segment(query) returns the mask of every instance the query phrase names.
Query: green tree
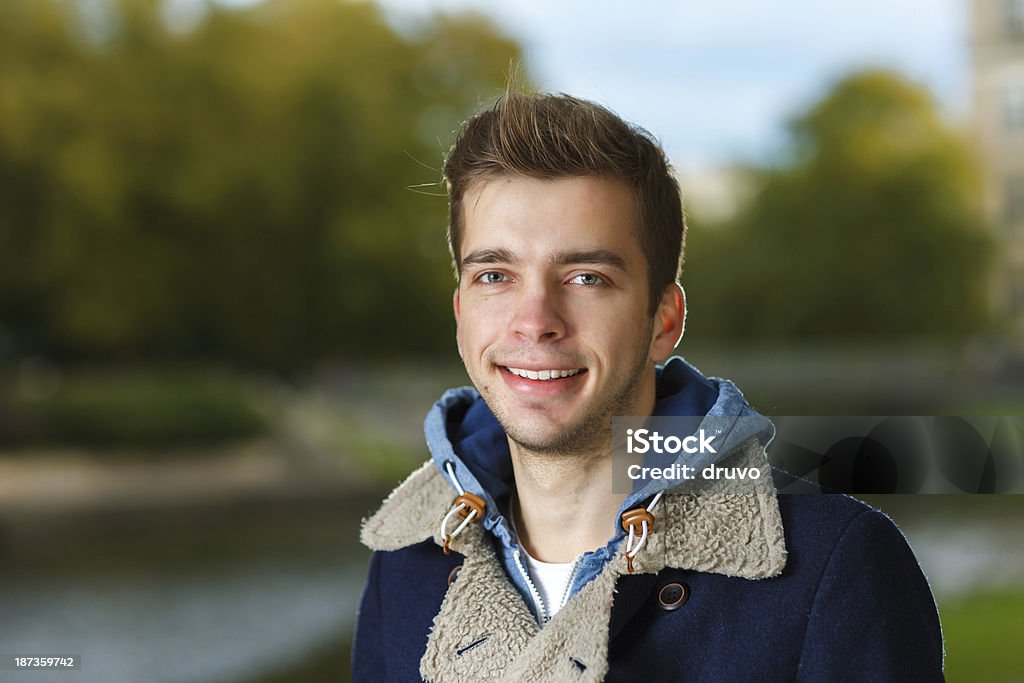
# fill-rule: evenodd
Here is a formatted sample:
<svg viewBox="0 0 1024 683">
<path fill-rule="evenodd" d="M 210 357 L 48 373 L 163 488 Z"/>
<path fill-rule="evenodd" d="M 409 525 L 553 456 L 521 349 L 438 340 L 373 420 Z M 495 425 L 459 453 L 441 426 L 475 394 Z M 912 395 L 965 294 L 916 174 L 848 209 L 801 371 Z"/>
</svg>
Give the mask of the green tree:
<svg viewBox="0 0 1024 683">
<path fill-rule="evenodd" d="M 331 0 L 271 0 L 238 9 L 213 4 L 188 28 L 168 26 L 162 0 L 115 0 L 77 4 L 60 0 L 5 0 L 0 6 L 0 335 L 14 340 L 21 352 L 43 352 L 60 358 L 126 359 L 208 358 L 276 368 L 302 368 L 324 357 L 427 352 L 451 347 L 450 274 L 444 241 L 445 204 L 438 184 L 423 195 L 408 188 L 440 180 L 440 162 L 450 130 L 478 104 L 481 93 L 497 93 L 519 47 L 477 15 L 438 15 L 399 33 L 372 3 Z"/>
<path fill-rule="evenodd" d="M 691 236 L 685 276 L 695 308 L 694 326 L 703 334 L 746 339 L 812 337 L 842 339 L 881 337 L 961 336 L 983 327 L 987 319 L 987 290 L 991 240 L 981 217 L 979 169 L 963 137 L 942 120 L 928 91 L 893 73 L 871 70 L 845 77 L 818 103 L 791 123 L 788 149 L 774 167 L 749 169 L 752 197 L 726 226 L 697 226 Z"/>
</svg>

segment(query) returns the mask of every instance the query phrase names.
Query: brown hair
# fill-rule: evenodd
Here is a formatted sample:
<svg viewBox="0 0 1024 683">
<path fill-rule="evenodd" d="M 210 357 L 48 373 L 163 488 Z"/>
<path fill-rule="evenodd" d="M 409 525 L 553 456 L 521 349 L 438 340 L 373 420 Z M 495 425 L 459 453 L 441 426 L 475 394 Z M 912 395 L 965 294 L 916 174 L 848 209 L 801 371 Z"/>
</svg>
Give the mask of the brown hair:
<svg viewBox="0 0 1024 683">
<path fill-rule="evenodd" d="M 664 151 L 647 131 L 627 123 L 602 105 L 563 94 L 528 94 L 509 91 L 490 107 L 479 112 L 463 124 L 442 168 L 449 198 L 448 242 L 457 276 L 460 270 L 463 223 L 463 199 L 472 184 L 502 175 L 519 175 L 542 179 L 581 176 L 596 176 L 622 180 L 633 190 L 638 210 L 639 242 L 648 264 L 650 315 L 655 314 L 664 288 L 677 280 L 682 263 L 685 226 L 680 190 Z"/>
</svg>

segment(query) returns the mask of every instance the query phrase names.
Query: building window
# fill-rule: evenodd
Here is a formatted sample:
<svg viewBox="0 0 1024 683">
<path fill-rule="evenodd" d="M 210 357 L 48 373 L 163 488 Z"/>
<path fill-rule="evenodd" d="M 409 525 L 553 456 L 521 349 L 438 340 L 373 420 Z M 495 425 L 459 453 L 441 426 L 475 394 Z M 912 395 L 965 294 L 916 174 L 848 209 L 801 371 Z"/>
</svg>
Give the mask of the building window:
<svg viewBox="0 0 1024 683">
<path fill-rule="evenodd" d="M 1006 193 L 1005 202 L 1005 219 L 1010 229 L 1010 235 L 1024 234 L 1020 227 L 1024 224 L 1024 174 L 1018 173 L 1007 178 L 1005 186 Z"/>
<path fill-rule="evenodd" d="M 1003 0 L 1003 22 L 1009 39 L 1015 41 L 1024 41 L 1024 0 Z"/>
</svg>

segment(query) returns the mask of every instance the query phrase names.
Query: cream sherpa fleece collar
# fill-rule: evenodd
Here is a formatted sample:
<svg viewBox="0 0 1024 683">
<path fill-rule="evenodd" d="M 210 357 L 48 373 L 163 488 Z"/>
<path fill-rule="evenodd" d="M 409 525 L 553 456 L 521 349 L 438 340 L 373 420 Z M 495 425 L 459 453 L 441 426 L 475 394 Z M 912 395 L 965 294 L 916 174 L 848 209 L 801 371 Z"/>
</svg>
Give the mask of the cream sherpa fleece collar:
<svg viewBox="0 0 1024 683">
<path fill-rule="evenodd" d="M 472 524 L 451 543 L 452 549 L 466 557 L 458 578 L 449 589 L 434 622 L 420 669 L 425 680 L 443 683 L 450 681 L 601 681 L 607 671 L 609 621 L 617 578 L 628 573 L 622 546 L 599 576 L 585 586 L 541 630 L 529 609 L 508 578 L 481 524 Z M 655 529 L 634 564 L 637 572 L 654 574 L 667 567 L 759 580 L 780 574 L 787 557 L 776 495 L 766 488 L 762 493 L 736 494 L 665 495 L 656 511 Z M 393 551 L 431 538 L 440 546 L 439 527 L 455 496 L 452 487 L 429 460 L 391 494 L 377 513 L 364 523 L 361 539 L 372 550 Z M 749 440 L 737 457 L 737 465 L 764 466 L 768 459 L 756 439 Z M 586 663 L 583 672 L 576 662 Z"/>
</svg>

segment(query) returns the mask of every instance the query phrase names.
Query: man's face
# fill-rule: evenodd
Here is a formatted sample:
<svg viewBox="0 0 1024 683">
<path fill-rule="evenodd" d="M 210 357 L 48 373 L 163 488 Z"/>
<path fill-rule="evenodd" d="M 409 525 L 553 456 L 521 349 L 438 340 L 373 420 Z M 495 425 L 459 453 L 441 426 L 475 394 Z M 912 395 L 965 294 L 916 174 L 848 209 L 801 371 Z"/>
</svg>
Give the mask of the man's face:
<svg viewBox="0 0 1024 683">
<path fill-rule="evenodd" d="M 647 414 L 654 405 L 654 363 L 673 349 L 678 333 L 665 334 L 663 315 L 648 316 L 647 264 L 638 242 L 635 200 L 631 190 L 621 181 L 589 177 L 546 180 L 501 176 L 473 185 L 464 197 L 464 220 L 460 282 L 454 301 L 459 349 L 471 379 L 513 442 L 536 452 L 578 452 L 608 442 L 611 415 Z"/>
</svg>

